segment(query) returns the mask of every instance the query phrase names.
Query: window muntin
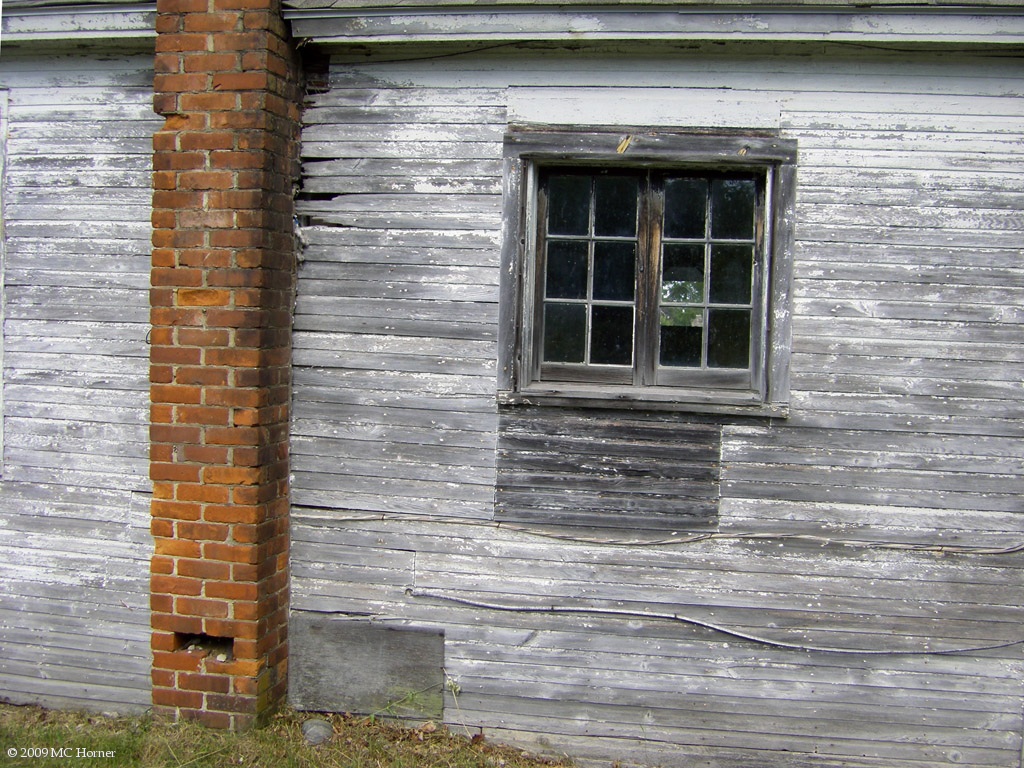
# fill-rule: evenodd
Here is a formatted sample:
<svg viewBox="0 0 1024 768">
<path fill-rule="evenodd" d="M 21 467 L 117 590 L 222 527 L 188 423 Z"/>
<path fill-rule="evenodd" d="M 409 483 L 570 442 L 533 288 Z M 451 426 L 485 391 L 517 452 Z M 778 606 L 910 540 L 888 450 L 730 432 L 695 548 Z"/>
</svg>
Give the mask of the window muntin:
<svg viewBox="0 0 1024 768">
<path fill-rule="evenodd" d="M 596 382 L 642 386 L 709 386 L 742 389 L 757 389 L 763 320 L 768 171 L 703 171 L 692 169 L 612 169 L 556 166 L 538 168 L 535 259 L 535 379 L 542 382 Z"/>
</svg>

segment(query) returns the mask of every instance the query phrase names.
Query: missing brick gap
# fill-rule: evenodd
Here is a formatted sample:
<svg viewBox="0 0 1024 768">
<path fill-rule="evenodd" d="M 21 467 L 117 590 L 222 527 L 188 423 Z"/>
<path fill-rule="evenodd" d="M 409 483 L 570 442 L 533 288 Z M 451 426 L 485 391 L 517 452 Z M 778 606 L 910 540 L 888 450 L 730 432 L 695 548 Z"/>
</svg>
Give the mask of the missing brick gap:
<svg viewBox="0 0 1024 768">
<path fill-rule="evenodd" d="M 220 637 L 202 634 L 175 633 L 176 646 L 178 651 L 201 653 L 205 657 L 224 662 L 233 660 L 233 638 L 227 637 Z"/>
</svg>

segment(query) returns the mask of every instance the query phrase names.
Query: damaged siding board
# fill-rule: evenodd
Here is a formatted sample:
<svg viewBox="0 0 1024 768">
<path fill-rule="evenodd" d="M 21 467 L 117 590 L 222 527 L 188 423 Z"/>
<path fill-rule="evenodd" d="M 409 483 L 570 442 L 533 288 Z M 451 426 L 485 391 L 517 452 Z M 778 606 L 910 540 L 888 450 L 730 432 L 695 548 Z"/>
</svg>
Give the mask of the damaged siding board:
<svg viewBox="0 0 1024 768">
<path fill-rule="evenodd" d="M 341 84 L 313 98 L 304 115 L 303 153 L 308 171 L 297 206 L 307 221 L 295 320 L 294 359 L 295 412 L 292 453 L 297 456 L 293 497 L 295 504 L 383 512 L 413 511 L 426 515 L 486 518 L 492 514 L 494 475 L 494 390 L 500 212 L 500 156 L 505 120 L 499 91 L 436 87 L 425 91 L 378 89 L 357 82 Z"/>
<path fill-rule="evenodd" d="M 5 461 L 0 503 L 3 526 L 0 541 L 0 639 L 0 687 L 6 700 L 60 706 L 139 710 L 150 706 L 149 593 L 148 368 L 151 137 L 160 122 L 152 112 L 152 55 L 33 54 L 4 49 L 0 84 L 9 94 L 9 132 L 5 188 L 4 374 Z"/>
<path fill-rule="evenodd" d="M 1020 63 L 982 55 L 941 56 L 832 47 L 819 51 L 720 46 L 684 50 L 622 44 L 598 50 L 511 46 L 438 58 L 439 49 L 390 50 L 385 60 L 333 61 L 329 92 L 316 96 L 306 118 L 317 140 L 304 165 L 309 223 L 297 305 L 292 597 L 294 609 L 444 630 L 445 666 L 461 693 L 446 692 L 446 720 L 530 745 L 599 758 L 713 762 L 716 768 L 760 765 L 907 768 L 949 763 L 1008 768 L 1021 756 L 1021 560 L 1011 547 L 1024 541 L 1021 411 L 1021 136 Z M 627 91 L 633 126 L 775 128 L 798 144 L 789 419 L 694 420 L 624 411 L 614 418 L 562 409 L 495 407 L 497 340 L 509 307 L 498 308 L 503 121 L 542 124 L 551 113 L 591 126 L 618 122 Z M 663 497 L 715 499 L 698 525 L 637 530 L 634 511 Z M 605 508 L 580 515 L 583 493 Z M 574 526 L 557 526 L 561 514 L 576 515 Z M 692 100 L 701 114 L 673 109 Z"/>
</svg>

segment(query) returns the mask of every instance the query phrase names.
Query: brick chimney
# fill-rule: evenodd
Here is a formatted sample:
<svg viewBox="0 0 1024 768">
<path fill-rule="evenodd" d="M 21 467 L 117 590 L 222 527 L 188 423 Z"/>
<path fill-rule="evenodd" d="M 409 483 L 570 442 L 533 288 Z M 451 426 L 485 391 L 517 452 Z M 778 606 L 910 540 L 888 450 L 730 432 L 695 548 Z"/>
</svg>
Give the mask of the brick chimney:
<svg viewBox="0 0 1024 768">
<path fill-rule="evenodd" d="M 151 478 L 153 482 L 151 589 L 154 711 L 216 727 L 240 729 L 254 725 L 284 699 L 287 687 L 288 537 L 288 441 L 292 304 L 294 289 L 293 185 L 298 169 L 299 66 L 276 0 L 157 0 L 154 108 L 166 121 L 154 138 L 151 322 Z"/>
</svg>

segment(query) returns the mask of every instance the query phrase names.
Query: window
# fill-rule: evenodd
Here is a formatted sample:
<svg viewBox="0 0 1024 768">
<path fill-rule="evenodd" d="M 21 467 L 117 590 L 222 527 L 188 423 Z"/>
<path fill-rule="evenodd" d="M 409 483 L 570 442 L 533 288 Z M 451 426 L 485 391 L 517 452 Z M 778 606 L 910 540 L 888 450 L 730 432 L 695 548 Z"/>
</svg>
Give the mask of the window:
<svg viewBox="0 0 1024 768">
<path fill-rule="evenodd" d="M 795 145 L 777 138 L 675 134 L 523 132 L 508 137 L 506 157 L 511 203 L 505 211 L 512 237 L 504 250 L 510 279 L 502 298 L 513 305 L 505 342 L 503 398 L 509 402 L 625 403 L 698 410 L 735 410 L 779 415 L 785 411 L 789 266 L 788 210 L 791 206 Z"/>
</svg>

